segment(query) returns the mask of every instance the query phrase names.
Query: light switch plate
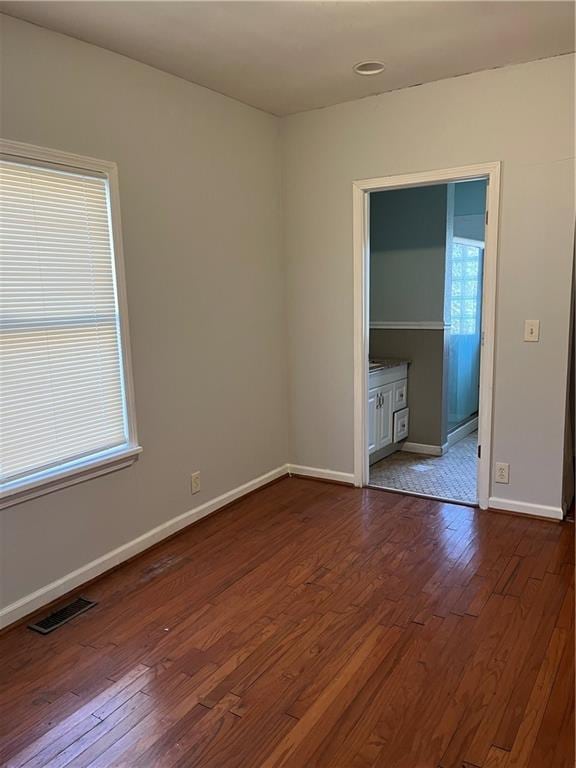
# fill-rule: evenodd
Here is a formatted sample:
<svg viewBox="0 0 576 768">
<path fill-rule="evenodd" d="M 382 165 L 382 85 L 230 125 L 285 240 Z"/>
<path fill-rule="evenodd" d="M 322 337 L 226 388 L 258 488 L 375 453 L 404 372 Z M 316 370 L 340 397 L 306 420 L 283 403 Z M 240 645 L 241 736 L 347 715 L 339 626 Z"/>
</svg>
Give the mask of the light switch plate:
<svg viewBox="0 0 576 768">
<path fill-rule="evenodd" d="M 531 342 L 538 342 L 540 333 L 540 320 L 525 320 L 524 327 L 524 341 Z"/>
<path fill-rule="evenodd" d="M 201 472 L 197 471 L 191 474 L 191 493 L 194 494 L 198 493 L 201 489 L 201 484 L 200 473 Z"/>
</svg>

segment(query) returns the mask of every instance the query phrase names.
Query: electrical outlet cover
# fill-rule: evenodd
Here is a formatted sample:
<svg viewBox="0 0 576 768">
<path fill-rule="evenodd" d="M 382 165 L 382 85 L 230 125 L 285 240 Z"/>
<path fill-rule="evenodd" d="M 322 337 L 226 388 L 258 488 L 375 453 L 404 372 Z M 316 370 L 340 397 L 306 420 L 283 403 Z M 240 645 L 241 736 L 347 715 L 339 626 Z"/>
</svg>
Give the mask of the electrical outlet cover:
<svg viewBox="0 0 576 768">
<path fill-rule="evenodd" d="M 509 484 L 509 464 L 502 462 L 496 462 L 495 467 L 495 482 L 498 483 Z"/>
<path fill-rule="evenodd" d="M 540 334 L 540 320 L 525 320 L 524 331 L 524 341 L 531 342 L 538 342 Z"/>
</svg>

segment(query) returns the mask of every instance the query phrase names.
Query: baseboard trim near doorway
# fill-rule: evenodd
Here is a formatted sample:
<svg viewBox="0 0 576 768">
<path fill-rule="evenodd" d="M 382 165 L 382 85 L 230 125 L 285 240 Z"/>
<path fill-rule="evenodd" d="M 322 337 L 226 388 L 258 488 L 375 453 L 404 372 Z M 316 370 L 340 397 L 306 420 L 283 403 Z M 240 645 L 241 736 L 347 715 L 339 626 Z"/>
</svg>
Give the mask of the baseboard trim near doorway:
<svg viewBox="0 0 576 768">
<path fill-rule="evenodd" d="M 354 485 L 354 475 L 351 473 L 300 465 L 288 464 L 287 468 L 289 475 L 299 477 L 311 478 L 339 483 L 347 485 Z"/>
<path fill-rule="evenodd" d="M 447 448 L 449 448 L 470 434 L 478 430 L 478 417 L 475 417 L 448 434 L 447 441 Z"/>
<path fill-rule="evenodd" d="M 401 451 L 412 453 L 435 456 L 443 456 L 448 447 L 448 444 L 440 445 L 423 444 L 412 442 L 406 442 L 401 445 Z"/>
<path fill-rule="evenodd" d="M 490 497 L 488 503 L 488 511 L 527 516 L 545 521 L 553 521 L 558 522 L 564 519 L 563 508 L 517 501 L 494 497 Z M 392 488 L 368 483 L 367 488 L 380 491 L 408 496 L 416 497 L 442 503 L 446 503 L 473 508 L 480 509 L 478 503 L 430 495 L 408 490 Z"/>
<path fill-rule="evenodd" d="M 559 521 L 563 520 L 564 516 L 563 510 L 560 506 L 556 507 L 546 505 L 542 505 L 496 497 L 490 497 L 488 501 L 489 509 L 520 514 L 543 519 Z"/>
</svg>

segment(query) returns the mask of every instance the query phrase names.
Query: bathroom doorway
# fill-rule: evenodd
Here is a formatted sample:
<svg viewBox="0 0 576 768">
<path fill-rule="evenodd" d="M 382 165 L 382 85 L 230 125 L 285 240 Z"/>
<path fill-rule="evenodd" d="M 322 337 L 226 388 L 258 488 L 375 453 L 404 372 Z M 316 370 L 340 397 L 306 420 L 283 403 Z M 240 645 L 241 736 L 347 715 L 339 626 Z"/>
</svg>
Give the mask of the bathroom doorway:
<svg viewBox="0 0 576 768">
<path fill-rule="evenodd" d="M 487 507 L 489 496 L 492 374 L 493 358 L 498 163 L 471 168 L 358 182 L 355 186 L 356 275 L 358 307 L 356 347 L 356 484 Z"/>
</svg>

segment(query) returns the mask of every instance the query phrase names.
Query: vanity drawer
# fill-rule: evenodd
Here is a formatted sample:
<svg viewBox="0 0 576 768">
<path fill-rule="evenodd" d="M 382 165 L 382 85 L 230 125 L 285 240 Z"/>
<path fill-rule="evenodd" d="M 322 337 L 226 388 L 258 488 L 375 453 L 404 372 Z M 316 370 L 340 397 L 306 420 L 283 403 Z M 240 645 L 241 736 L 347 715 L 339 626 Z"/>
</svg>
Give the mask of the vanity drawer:
<svg viewBox="0 0 576 768">
<path fill-rule="evenodd" d="M 393 442 L 398 442 L 407 438 L 408 437 L 409 421 L 409 408 L 405 408 L 394 413 L 394 429 Z"/>
<path fill-rule="evenodd" d="M 403 379 L 405 380 L 398 381 L 394 383 L 393 400 L 393 411 L 397 411 L 406 407 L 407 403 L 407 379 Z"/>
<path fill-rule="evenodd" d="M 371 389 L 391 383 L 406 380 L 408 373 L 408 367 L 406 363 L 402 363 L 391 367 L 378 368 L 369 371 L 369 389 Z"/>
</svg>

